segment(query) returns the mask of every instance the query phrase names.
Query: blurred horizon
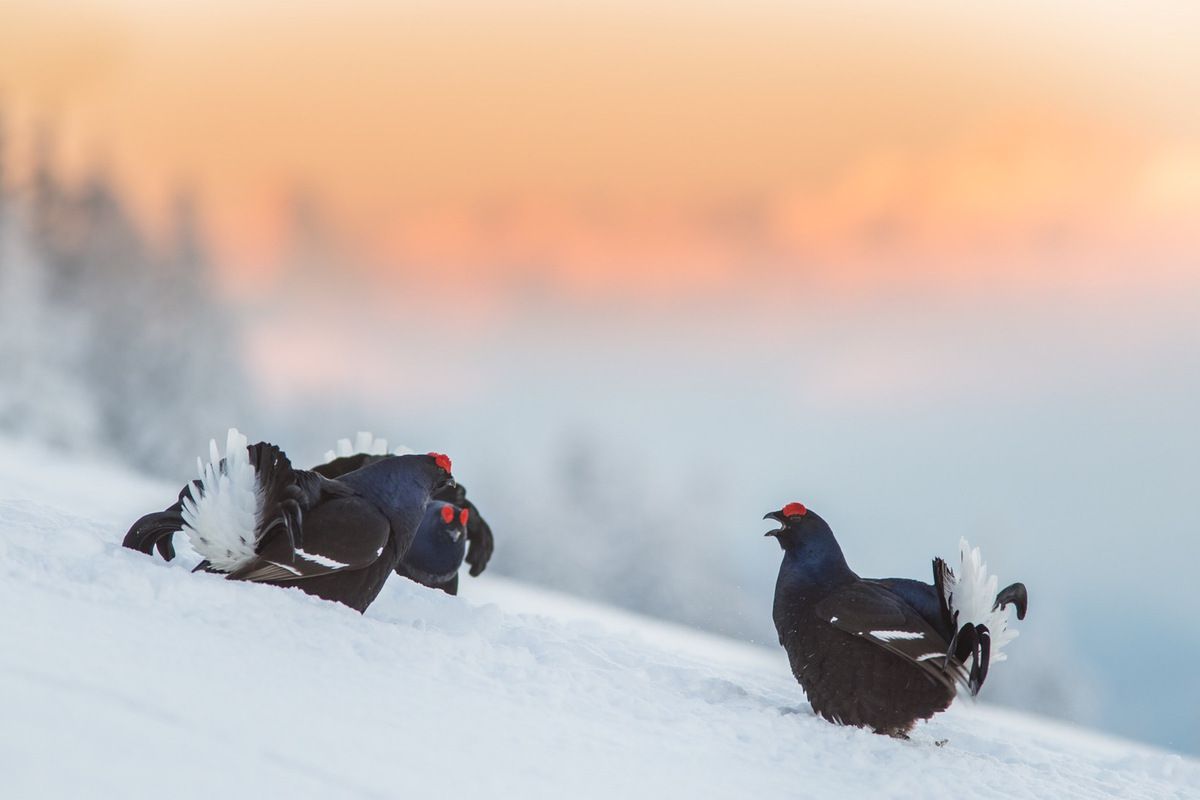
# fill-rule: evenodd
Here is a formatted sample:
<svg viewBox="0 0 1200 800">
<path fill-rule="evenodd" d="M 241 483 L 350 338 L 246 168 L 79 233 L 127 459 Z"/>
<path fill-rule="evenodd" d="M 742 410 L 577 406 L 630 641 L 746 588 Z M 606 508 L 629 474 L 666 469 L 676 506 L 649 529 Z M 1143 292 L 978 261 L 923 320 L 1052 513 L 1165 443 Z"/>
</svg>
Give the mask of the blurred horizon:
<svg viewBox="0 0 1200 800">
<path fill-rule="evenodd" d="M 48 5 L 18 0 L 0 7 L 0 431 L 109 455 L 162 478 L 187 479 L 195 455 L 230 425 L 281 444 L 304 467 L 356 429 L 454 456 L 457 472 L 497 530 L 495 571 L 771 646 L 770 600 L 778 554 L 761 538 L 761 513 L 797 499 L 822 512 L 860 573 L 926 578 L 932 555 L 953 556 L 960 535 L 979 545 L 1001 580 L 1025 580 L 1032 593 L 1030 619 L 984 693 L 996 700 L 1200 754 L 1200 678 L 1186 666 L 1200 651 L 1200 599 L 1190 588 L 1200 512 L 1193 500 L 1200 477 L 1200 112 L 1200 6 L 1015 2 L 1008 6 L 730 2 L 573 5 L 525 2 L 212 4 L 103 0 Z M 1174 655 L 1149 679 L 1145 659 L 1170 633 Z"/>
</svg>

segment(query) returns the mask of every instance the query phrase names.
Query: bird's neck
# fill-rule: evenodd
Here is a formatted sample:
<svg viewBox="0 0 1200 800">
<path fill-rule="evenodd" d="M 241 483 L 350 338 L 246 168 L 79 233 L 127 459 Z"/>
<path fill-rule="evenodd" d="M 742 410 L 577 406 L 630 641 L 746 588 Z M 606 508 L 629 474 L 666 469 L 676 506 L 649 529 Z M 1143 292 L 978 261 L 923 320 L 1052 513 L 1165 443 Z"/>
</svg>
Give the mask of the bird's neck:
<svg viewBox="0 0 1200 800">
<path fill-rule="evenodd" d="M 816 532 L 791 543 L 785 551 L 779 574 L 779 588 L 786 590 L 809 591 L 835 587 L 858 578 L 849 567 L 839 545 L 830 532 Z"/>
</svg>

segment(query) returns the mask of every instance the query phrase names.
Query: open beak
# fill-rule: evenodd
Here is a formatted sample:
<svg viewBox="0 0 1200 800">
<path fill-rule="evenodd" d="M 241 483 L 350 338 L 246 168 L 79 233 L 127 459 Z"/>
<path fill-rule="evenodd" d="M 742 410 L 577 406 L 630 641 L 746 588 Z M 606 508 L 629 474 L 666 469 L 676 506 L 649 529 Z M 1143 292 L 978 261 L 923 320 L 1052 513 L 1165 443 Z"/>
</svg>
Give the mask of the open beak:
<svg viewBox="0 0 1200 800">
<path fill-rule="evenodd" d="M 460 541 L 463 537 L 465 532 L 458 528 L 454 528 L 450 530 L 450 535 L 452 542 L 456 543 Z"/>
<path fill-rule="evenodd" d="M 776 536 L 784 531 L 784 519 L 782 511 L 773 511 L 764 515 L 763 520 L 770 519 L 780 522 L 780 527 L 769 531 L 764 534 L 764 536 Z"/>
</svg>

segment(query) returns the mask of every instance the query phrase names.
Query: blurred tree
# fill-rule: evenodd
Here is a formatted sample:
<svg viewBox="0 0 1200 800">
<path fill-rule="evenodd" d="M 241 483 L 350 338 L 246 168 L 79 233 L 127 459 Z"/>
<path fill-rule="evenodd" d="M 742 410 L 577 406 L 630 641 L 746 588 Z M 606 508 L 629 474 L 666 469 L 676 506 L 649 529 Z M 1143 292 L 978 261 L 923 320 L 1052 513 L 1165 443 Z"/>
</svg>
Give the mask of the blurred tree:
<svg viewBox="0 0 1200 800">
<path fill-rule="evenodd" d="M 88 445 L 97 441 L 100 428 L 93 400 L 81 375 L 86 326 L 80 318 L 58 314 L 48 292 L 49 273 L 20 210 L 9 193 L 5 200 L 5 213 L 0 219 L 0 428 L 56 446 Z"/>
<path fill-rule="evenodd" d="M 137 225 L 106 169 L 97 168 L 76 188 L 64 182 L 55 170 L 53 129 L 44 125 L 37 131 L 28 192 L 10 194 L 0 233 L 0 287 L 3 291 L 4 320 L 0 327 L 0 427 L 64 444 L 111 451 L 142 470 L 179 477 L 209 437 L 240 421 L 237 416 L 251 405 L 239 356 L 237 319 L 217 291 L 193 192 L 178 190 L 173 207 L 174 225 L 168 244 L 156 249 Z"/>
</svg>

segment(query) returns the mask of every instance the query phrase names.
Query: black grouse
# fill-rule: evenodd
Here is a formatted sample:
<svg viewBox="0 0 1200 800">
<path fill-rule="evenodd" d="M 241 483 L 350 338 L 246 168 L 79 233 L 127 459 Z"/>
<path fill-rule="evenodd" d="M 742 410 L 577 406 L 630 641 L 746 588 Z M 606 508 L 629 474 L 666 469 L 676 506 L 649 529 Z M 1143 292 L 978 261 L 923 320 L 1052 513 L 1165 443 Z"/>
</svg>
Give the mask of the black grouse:
<svg viewBox="0 0 1200 800">
<path fill-rule="evenodd" d="M 816 713 L 832 722 L 869 728 L 878 733 L 904 738 L 916 722 L 948 708 L 960 684 L 974 697 L 986 678 L 990 664 L 1005 659 L 1001 648 L 1018 633 L 1008 627 L 1008 605 L 1014 605 L 1019 619 L 1024 619 L 1028 597 L 1024 585 L 1017 582 L 996 593 L 997 578 L 989 577 L 978 552 L 962 541 L 962 565 L 957 577 L 941 559 L 933 559 L 934 584 L 908 579 L 862 579 L 850 569 L 828 523 L 798 502 L 766 515 L 782 526 L 765 534 L 776 537 L 784 552 L 775 592 L 773 619 L 794 674 Z"/>
<path fill-rule="evenodd" d="M 475 578 L 485 570 L 494 551 L 494 538 L 490 526 L 467 496 L 467 490 L 460 482 L 447 486 L 435 493 L 433 500 L 449 504 L 467 512 L 466 534 L 467 554 L 459 559 L 460 566 L 463 560 L 469 565 L 469 574 Z M 334 450 L 327 451 L 324 463 L 312 468 L 316 472 L 328 478 L 335 478 L 384 457 L 388 452 L 387 440 L 375 437 L 369 432 L 358 432 L 353 442 L 349 439 L 340 439 Z M 436 555 L 425 549 L 413 556 L 417 559 L 435 559 L 439 568 L 446 564 L 457 544 L 431 538 L 430 543 L 439 542 Z M 437 519 L 430 520 L 428 514 L 417 541 L 425 541 L 425 532 L 432 534 Z M 406 566 L 424 572 L 419 564 L 401 564 L 397 567 L 397 574 L 417 580 L 406 570 Z M 450 591 L 448 582 L 441 583 L 435 588 L 442 588 L 455 595 L 457 589 L 457 578 L 452 581 L 455 591 Z M 392 451 L 397 454 L 407 452 L 407 448 L 399 447 Z M 434 566 L 428 560 L 425 566 Z M 426 525 L 431 526 L 426 532 Z"/>
<path fill-rule="evenodd" d="M 183 488 L 176 503 L 164 511 L 146 515 L 133 524 L 122 544 L 148 554 L 156 548 L 167 561 L 174 557 L 173 534 L 183 531 L 203 560 L 195 569 L 222 574 L 231 579 L 297 587 L 308 593 L 342 603 L 362 612 L 370 605 L 413 542 L 432 495 L 453 484 L 450 459 L 443 454 L 388 456 L 332 480 L 312 471 L 294 469 L 281 449 L 264 441 L 247 447 L 247 438 L 231 428 L 223 459 L 214 440 L 210 446 L 211 463 L 200 463 L 200 477 Z"/>
</svg>

